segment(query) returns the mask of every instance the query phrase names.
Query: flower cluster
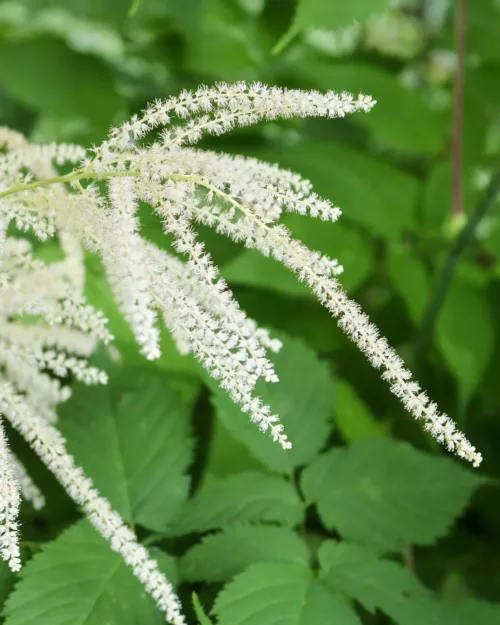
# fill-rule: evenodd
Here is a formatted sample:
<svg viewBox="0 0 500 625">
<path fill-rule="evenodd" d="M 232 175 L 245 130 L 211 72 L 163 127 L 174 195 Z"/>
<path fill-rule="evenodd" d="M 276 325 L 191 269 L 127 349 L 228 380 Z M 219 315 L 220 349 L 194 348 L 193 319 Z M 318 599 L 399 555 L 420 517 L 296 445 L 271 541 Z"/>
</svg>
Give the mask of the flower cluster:
<svg viewBox="0 0 500 625">
<path fill-rule="evenodd" d="M 0 236 L 0 412 L 24 436 L 101 533 L 124 558 L 165 613 L 168 621 L 177 625 L 184 622 L 173 590 L 127 527 L 67 454 L 62 438 L 54 426 L 56 405 L 67 398 L 70 390 L 58 378 L 72 376 L 87 384 L 106 383 L 106 375 L 86 363 L 97 342 L 112 340 L 104 318 L 84 301 L 83 247 L 99 254 L 117 304 L 132 330 L 142 354 L 149 360 L 160 357 L 159 322 L 166 324 L 182 353 L 192 353 L 249 417 L 285 449 L 292 447 L 278 418 L 254 391 L 257 381 L 279 382 L 268 354 L 279 350 L 281 345 L 242 311 L 197 235 L 195 225 L 201 223 L 282 263 L 310 288 L 376 368 L 411 414 L 450 450 L 477 466 L 482 458 L 448 417 L 440 413 L 357 304 L 348 299 L 338 279 L 342 269 L 337 261 L 305 247 L 278 221 L 285 211 L 336 222 L 342 211 L 313 192 L 310 182 L 293 173 L 258 160 L 197 150 L 191 145 L 206 135 L 217 135 L 262 120 L 314 116 L 333 118 L 371 109 L 375 103 L 369 96 L 292 90 L 242 83 L 203 88 L 151 104 L 143 113 L 111 131 L 109 139 L 89 152 L 72 145 L 34 146 L 12 130 L 0 130 Z M 35 505 L 42 505 L 41 494 L 12 456 L 0 431 L 0 525 L 2 553 L 16 571 L 19 566 L 16 513 L 19 505 L 19 491 Z M 147 203 L 159 217 L 178 255 L 156 246 L 142 235 L 138 213 L 139 202 Z M 11 236 L 10 223 L 20 230 L 33 232 L 41 241 L 56 234 L 65 259 L 47 265 L 39 260 L 26 239 Z M 54 165 L 79 163 L 69 174 L 59 174 Z M 148 134 L 162 126 L 149 143 L 144 142 Z"/>
</svg>

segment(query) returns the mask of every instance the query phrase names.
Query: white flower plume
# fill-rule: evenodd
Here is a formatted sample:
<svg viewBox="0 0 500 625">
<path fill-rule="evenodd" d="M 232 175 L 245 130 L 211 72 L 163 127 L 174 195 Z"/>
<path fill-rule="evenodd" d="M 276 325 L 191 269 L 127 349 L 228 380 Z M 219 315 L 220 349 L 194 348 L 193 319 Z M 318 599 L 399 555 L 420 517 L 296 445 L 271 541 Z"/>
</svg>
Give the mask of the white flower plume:
<svg viewBox="0 0 500 625">
<path fill-rule="evenodd" d="M 106 383 L 106 376 L 85 362 L 98 341 L 112 341 L 105 319 L 84 300 L 83 247 L 99 254 L 115 299 L 146 359 L 160 357 L 159 320 L 166 324 L 182 353 L 191 352 L 256 424 L 286 449 L 292 447 L 276 414 L 253 392 L 257 381 L 279 382 L 268 353 L 278 351 L 281 345 L 243 312 L 193 228 L 198 222 L 279 261 L 307 284 L 386 381 L 410 413 L 448 449 L 478 466 L 482 457 L 412 379 L 410 372 L 356 303 L 349 300 L 337 278 L 343 269 L 337 261 L 305 247 L 278 221 L 285 211 L 336 222 L 342 211 L 314 193 L 310 182 L 291 172 L 254 159 L 199 150 L 191 146 L 206 135 L 216 135 L 263 120 L 316 116 L 333 118 L 370 110 L 375 103 L 369 96 L 280 89 L 263 85 L 262 83 L 208 86 L 154 103 L 140 115 L 112 130 L 108 139 L 88 153 L 77 145 L 32 145 L 18 133 L 0 127 L 0 275 L 0 410 L 47 464 L 97 528 L 122 555 L 174 625 L 185 623 L 173 590 L 131 532 L 74 463 L 54 425 L 57 404 L 68 397 L 70 390 L 58 378 L 71 376 L 88 384 Z M 14 465 L 2 434 L 0 438 L 0 532 L 2 553 L 15 569 L 20 565 L 17 543 L 18 474 L 22 493 L 36 503 L 41 501 L 34 485 Z M 142 237 L 138 210 L 139 202 L 148 204 L 159 217 L 182 260 Z M 10 226 L 33 233 L 42 241 L 56 234 L 65 259 L 46 265 L 36 258 L 27 239 L 12 236 Z M 69 174 L 59 174 L 56 164 L 79 163 Z M 161 127 L 163 131 L 147 143 L 149 133 Z"/>
</svg>

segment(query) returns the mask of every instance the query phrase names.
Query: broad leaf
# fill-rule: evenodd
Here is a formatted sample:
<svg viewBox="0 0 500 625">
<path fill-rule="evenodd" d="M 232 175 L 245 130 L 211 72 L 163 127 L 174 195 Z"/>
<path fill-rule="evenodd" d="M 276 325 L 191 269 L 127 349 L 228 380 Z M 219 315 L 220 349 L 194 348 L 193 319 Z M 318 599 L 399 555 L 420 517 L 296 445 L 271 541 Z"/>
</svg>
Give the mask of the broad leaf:
<svg viewBox="0 0 500 625">
<path fill-rule="evenodd" d="M 250 565 L 265 561 L 276 562 L 288 562 L 307 565 L 309 557 L 307 546 L 294 531 L 282 527 L 258 525 L 236 525 L 225 528 L 222 532 L 204 537 L 201 543 L 191 548 L 180 561 L 180 573 L 183 580 L 190 581 L 223 582 L 240 573 Z"/>
<path fill-rule="evenodd" d="M 329 625 L 361 625 L 359 618 L 343 597 L 336 592 L 328 589 L 322 581 L 316 579 L 306 566 L 297 564 L 262 563 L 252 565 L 227 585 L 217 597 L 213 610 L 218 618 L 218 625 L 304 625 L 323 625 L 327 616 Z"/>
<path fill-rule="evenodd" d="M 408 312 L 414 324 L 418 327 L 422 320 L 422 318 L 429 300 L 430 292 L 429 280 L 424 265 L 415 255 L 411 255 L 408 251 L 398 247 L 389 249 L 388 262 L 389 276 L 395 288 L 403 300 L 408 310 Z"/>
<path fill-rule="evenodd" d="M 444 625 L 469 625 L 473 623 L 477 625 L 491 625 L 495 623 L 500 623 L 500 605 L 478 600 L 470 599 L 461 600 L 456 602 L 443 601 L 433 597 L 423 597 L 412 599 L 392 611 L 392 617 L 398 625 Z"/>
<path fill-rule="evenodd" d="M 325 0 L 298 0 L 295 17 L 289 29 L 282 37 L 275 47 L 274 52 L 278 53 L 301 31 L 308 28 L 314 28 L 332 30 L 352 24 L 355 20 L 363 21 L 371 15 L 385 9 L 388 5 L 388 0 L 352 0 L 348 3 L 340 2 L 325 2 Z"/>
<path fill-rule="evenodd" d="M 309 288 L 298 280 L 292 273 L 275 260 L 265 256 L 254 250 L 245 250 L 236 258 L 223 267 L 222 276 L 232 285 L 242 285 L 267 289 L 288 295 L 313 298 L 314 297 Z"/>
<path fill-rule="evenodd" d="M 493 63 L 500 61 L 500 51 L 498 47 L 498 31 L 500 27 L 500 8 L 495 0 L 483 0 L 480 2 L 472 2 L 467 12 L 467 49 L 472 54 L 480 59 L 483 63 L 489 61 Z M 454 49 L 455 41 L 456 10 L 450 11 L 447 26 L 444 30 L 442 39 L 439 43 L 441 47 L 448 49 Z M 452 4 L 451 7 L 458 6 Z"/>
<path fill-rule="evenodd" d="M 251 150 L 251 155 L 266 161 L 279 163 L 279 165 L 301 173 L 303 177 L 310 179 L 317 193 L 327 198 L 342 210 L 340 225 L 352 222 L 366 227 L 371 234 L 382 236 L 392 239 L 399 238 L 402 232 L 413 227 L 417 202 L 418 185 L 416 178 L 400 169 L 367 154 L 346 146 L 319 140 L 309 141 L 303 140 L 291 149 L 286 144 L 279 149 Z M 337 254 L 331 249 L 332 255 L 342 261 L 342 247 Z M 375 110 L 366 115 L 360 112 L 362 124 Z M 319 223 L 317 227 L 335 228 L 336 224 L 331 225 Z M 305 230 L 314 226 L 304 226 Z M 333 88 L 330 83 L 328 89 Z"/>
<path fill-rule="evenodd" d="M 332 89 L 340 92 L 344 90 L 355 93 L 367 93 L 377 101 L 376 106 L 367 114 L 359 112 L 349 118 L 353 123 L 362 125 L 369 129 L 380 143 L 390 148 L 410 153 L 435 154 L 443 150 L 448 131 L 441 115 L 433 111 L 419 92 L 406 86 L 398 76 L 375 65 L 356 63 L 328 64 L 324 63 L 315 63 L 312 67 L 308 66 L 305 70 L 309 76 L 314 78 L 320 89 L 325 90 Z"/>
<path fill-rule="evenodd" d="M 330 420 L 333 401 L 332 385 L 327 365 L 319 360 L 314 352 L 299 340 L 274 334 L 284 342 L 280 352 L 271 356 L 280 382 L 273 384 L 261 381 L 257 384 L 256 393 L 278 415 L 293 446 L 291 450 L 285 451 L 266 434 L 261 432 L 229 397 L 212 383 L 213 395 L 213 402 L 217 415 L 232 434 L 246 445 L 257 459 L 272 470 L 289 474 L 294 468 L 306 463 L 314 457 L 326 442 L 331 429 Z"/>
<path fill-rule="evenodd" d="M 224 478 L 216 479 L 206 485 L 185 506 L 180 512 L 172 530 L 173 534 L 185 534 L 193 532 L 204 532 L 212 529 L 224 527 L 231 524 L 258 521 L 275 522 L 288 526 L 294 526 L 303 519 L 303 506 L 294 488 L 282 478 L 255 472 L 245 472 Z"/>
<path fill-rule="evenodd" d="M 434 233 L 442 230 L 452 217 L 452 166 L 450 161 L 436 163 L 430 170 L 424 184 L 422 200 L 422 214 L 423 224 Z M 478 191 L 474 183 L 474 172 L 472 167 L 464 167 L 463 176 L 463 196 L 464 205 L 467 211 L 472 210 L 478 196 Z"/>
<path fill-rule="evenodd" d="M 398 563 L 378 558 L 375 554 L 358 546 L 343 542 L 326 541 L 321 547 L 318 554 L 320 565 L 320 577 L 333 589 L 355 599 L 367 610 L 371 612 L 380 609 L 390 615 L 398 611 L 404 610 L 410 598 L 425 596 L 426 592 L 416 577 L 408 570 Z"/>
<path fill-rule="evenodd" d="M 495 339 L 494 322 L 486 297 L 480 288 L 457 277 L 452 284 L 448 292 L 437 322 L 436 331 L 437 342 L 450 370 L 457 377 L 460 408 L 464 410 L 471 396 L 480 383 L 493 352 Z"/>
<path fill-rule="evenodd" d="M 87 18 L 119 25 L 122 25 L 127 17 L 131 4 L 131 0 L 87 0 L 85 3 L 78 0 L 23 0 L 23 4 L 27 5 L 32 11 L 47 9 L 58 9 L 80 18 Z"/>
<path fill-rule="evenodd" d="M 188 494 L 189 478 L 186 473 L 191 460 L 192 443 L 188 434 L 189 429 L 187 409 L 175 392 L 170 389 L 164 375 L 148 372 L 135 380 L 132 393 L 118 389 L 121 380 L 114 378 L 112 386 L 101 388 L 78 387 L 70 401 L 62 407 L 60 428 L 66 437 L 69 451 L 92 479 L 101 493 L 106 496 L 125 519 L 159 531 L 164 529 L 183 504 Z M 123 382 L 127 387 L 132 383 L 124 378 Z"/>
<path fill-rule="evenodd" d="M 371 267 L 371 245 L 357 231 L 338 223 L 324 222 L 296 215 L 286 215 L 283 221 L 290 229 L 294 237 L 305 243 L 309 248 L 338 259 L 344 268 L 344 273 L 339 277 L 344 287 L 351 293 L 367 276 Z M 292 273 L 275 260 L 252 250 L 246 250 L 236 258 L 225 265 L 222 273 L 229 283 L 264 288 L 288 295 L 305 297 L 316 299 L 311 290 L 297 279 Z"/>
<path fill-rule="evenodd" d="M 378 422 L 367 406 L 359 396 L 353 386 L 344 380 L 336 378 L 334 388 L 335 395 L 334 414 L 334 420 L 345 441 L 349 442 L 364 438 L 383 435 L 384 431 L 381 423 Z"/>
<path fill-rule="evenodd" d="M 24 41 L 4 41 L 0 43 L 0 81 L 9 94 L 29 107 L 68 118 L 80 117 L 107 128 L 122 106 L 122 100 L 115 88 L 113 78 L 107 67 L 97 58 L 74 53 L 58 40 L 43 37 Z"/>
<path fill-rule="evenodd" d="M 261 60 L 261 52 L 254 42 L 250 40 L 248 29 L 243 29 L 236 16 L 228 15 L 223 4 L 212 0 L 208 3 L 211 9 L 203 11 L 201 23 L 195 28 L 189 27 L 186 32 L 187 37 L 186 64 L 189 69 L 199 74 L 204 74 L 226 80 L 236 80 L 240 77 L 242 72 L 248 71 Z"/>
<path fill-rule="evenodd" d="M 337 530 L 345 539 L 358 542 L 384 550 L 398 550 L 406 543 L 421 545 L 430 545 L 447 532 L 451 524 L 462 512 L 475 489 L 486 482 L 485 478 L 465 468 L 448 458 L 435 457 L 416 450 L 406 444 L 381 437 L 357 441 L 348 448 L 333 450 L 322 456 L 305 469 L 302 475 L 301 485 L 305 496 L 309 502 L 317 504 L 320 516 L 326 527 Z"/>
<path fill-rule="evenodd" d="M 3 605 L 5 601 L 12 589 L 16 580 L 16 576 L 11 570 L 6 562 L 2 560 L 0 563 L 0 605 Z"/>
<path fill-rule="evenodd" d="M 147 625 L 159 625 L 165 622 L 162 614 L 123 560 L 86 520 L 71 527 L 32 558 L 22 570 L 20 581 L 8 599 L 5 607 L 6 625 L 25 625 L 32 623 L 38 625 L 73 625 L 77 624 L 94 625 Z M 160 552 L 159 566 L 172 583 L 175 573 L 170 560 Z"/>
</svg>

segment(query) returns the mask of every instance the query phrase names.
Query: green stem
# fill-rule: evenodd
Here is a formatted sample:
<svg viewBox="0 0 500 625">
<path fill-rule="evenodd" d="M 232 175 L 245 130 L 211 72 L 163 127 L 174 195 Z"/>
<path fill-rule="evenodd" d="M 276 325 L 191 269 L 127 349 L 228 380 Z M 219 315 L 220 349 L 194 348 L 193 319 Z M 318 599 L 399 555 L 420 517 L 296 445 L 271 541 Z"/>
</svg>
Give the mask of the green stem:
<svg viewBox="0 0 500 625">
<path fill-rule="evenodd" d="M 486 191 L 477 208 L 471 216 L 454 244 L 451 248 L 446 259 L 441 275 L 427 308 L 415 349 L 415 354 L 417 361 L 423 353 L 432 338 L 434 328 L 450 284 L 457 268 L 462 253 L 474 237 L 477 227 L 492 207 L 500 191 L 500 170 L 494 174 Z"/>
<path fill-rule="evenodd" d="M 22 183 L 13 186 L 0 193 L 0 199 L 16 193 L 27 191 L 57 183 L 67 183 L 84 179 L 104 179 L 118 177 L 125 177 L 132 176 L 136 177 L 141 175 L 139 171 L 131 170 L 127 170 L 119 171 L 115 170 L 99 172 L 89 172 L 76 170 L 68 174 L 56 177 L 38 180 L 26 184 Z"/>
</svg>

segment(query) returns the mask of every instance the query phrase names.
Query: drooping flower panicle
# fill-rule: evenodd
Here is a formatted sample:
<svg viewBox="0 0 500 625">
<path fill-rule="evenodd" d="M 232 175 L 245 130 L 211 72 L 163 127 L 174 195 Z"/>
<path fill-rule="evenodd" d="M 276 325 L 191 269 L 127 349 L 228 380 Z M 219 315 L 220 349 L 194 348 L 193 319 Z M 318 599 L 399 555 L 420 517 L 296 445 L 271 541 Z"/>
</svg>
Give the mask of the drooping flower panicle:
<svg viewBox="0 0 500 625">
<path fill-rule="evenodd" d="M 142 355 L 152 361 L 160 356 L 160 321 L 167 326 L 182 353 L 192 353 L 253 422 L 287 450 L 291 445 L 276 414 L 253 391 L 259 378 L 273 384 L 279 380 L 267 353 L 279 351 L 281 344 L 251 319 L 239 306 L 194 228 L 199 223 L 278 260 L 306 283 L 375 367 L 410 412 L 447 448 L 478 466 L 482 457 L 414 381 L 402 361 L 354 301 L 349 300 L 338 279 L 343 269 L 337 261 L 305 247 L 279 221 L 285 211 L 336 222 L 342 211 L 314 193 L 310 182 L 271 163 L 195 149 L 192 145 L 207 135 L 216 135 L 263 120 L 318 116 L 334 118 L 361 111 L 368 112 L 375 103 L 369 96 L 293 90 L 239 83 L 215 85 L 153 103 L 140 115 L 112 130 L 108 139 L 88 152 L 77 145 L 33 145 L 16 132 L 0 128 L 0 245 L 0 412 L 18 429 L 113 548 L 121 554 L 173 625 L 185 623 L 170 585 L 131 532 L 75 464 L 55 426 L 57 404 L 68 398 L 71 389 L 58 381 L 69 374 L 86 384 L 106 384 L 106 375 L 85 362 L 99 341 L 112 341 L 104 317 L 84 300 L 83 248 L 99 254 L 117 304 L 133 332 Z M 15 571 L 20 567 L 16 516 L 20 492 L 36 506 L 44 504 L 42 496 L 21 465 L 12 455 L 0 430 L 0 551 Z M 148 204 L 159 217 L 179 256 L 155 245 L 142 235 L 138 209 L 140 202 Z M 11 222 L 19 230 L 32 232 L 43 241 L 56 234 L 65 259 L 48 264 L 37 259 L 27 240 L 10 235 Z M 54 165 L 79 163 L 73 171 L 62 176 Z M 148 133 L 162 127 L 162 132 L 147 144 Z M 33 324 L 21 320 L 31 315 Z"/>
</svg>

